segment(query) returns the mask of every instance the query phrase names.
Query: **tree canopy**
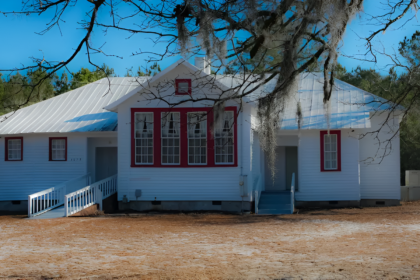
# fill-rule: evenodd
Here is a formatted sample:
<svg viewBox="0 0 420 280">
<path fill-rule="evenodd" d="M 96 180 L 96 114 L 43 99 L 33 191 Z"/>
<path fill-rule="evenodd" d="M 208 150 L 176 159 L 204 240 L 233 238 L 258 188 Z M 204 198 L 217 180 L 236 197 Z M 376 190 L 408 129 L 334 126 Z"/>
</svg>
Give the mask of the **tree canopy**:
<svg viewBox="0 0 420 280">
<path fill-rule="evenodd" d="M 107 69 L 96 64 L 92 59 L 93 53 L 118 57 L 118 49 L 110 55 L 93 44 L 93 32 L 114 30 L 132 35 L 145 34 L 155 44 L 164 44 L 163 51 L 159 52 L 153 48 L 145 50 L 133 45 L 133 55 L 148 55 L 147 62 L 158 62 L 166 58 L 178 55 L 188 58 L 197 55 L 205 55 L 212 61 L 213 71 L 242 75 L 243 84 L 250 82 L 257 86 L 244 88 L 240 85 L 227 90 L 222 90 L 218 98 L 204 97 L 213 104 L 214 111 L 220 109 L 228 101 L 242 102 L 242 98 L 254 92 L 259 87 L 275 79 L 274 89 L 258 100 L 259 135 L 262 147 L 268 154 L 272 167 L 275 160 L 276 133 L 281 119 L 285 101 L 296 88 L 296 80 L 299 74 L 306 71 L 321 70 L 324 75 L 324 102 L 327 112 L 334 85 L 334 77 L 342 72 L 336 72 L 339 46 L 351 20 L 363 11 L 364 0 L 226 0 L 219 1 L 205 0 L 172 0 L 160 1 L 126 0 L 122 1 L 88 0 L 90 7 L 84 9 L 85 20 L 78 22 L 85 35 L 74 43 L 73 51 L 69 56 L 59 60 L 52 60 L 47 57 L 35 57 L 32 64 L 0 71 L 15 71 L 36 73 L 37 69 L 41 71 L 28 80 L 16 74 L 8 79 L 17 80 L 10 85 L 19 85 L 25 89 L 19 105 L 12 107 L 17 109 L 30 103 L 33 98 L 40 98 L 40 87 L 48 85 L 52 79 L 61 92 L 67 90 L 67 85 L 72 88 L 91 82 L 103 74 L 83 69 L 74 75 L 76 80 L 68 82 L 66 77 L 56 78 L 57 73 L 67 68 L 77 55 L 83 51 L 87 54 L 88 62 L 105 75 L 112 75 Z M 392 55 L 375 50 L 371 43 L 380 34 L 391 28 L 411 11 L 416 15 L 418 8 L 417 0 L 388 1 L 377 3 L 379 15 L 367 16 L 374 27 L 366 38 L 366 55 L 370 54 L 375 62 L 379 54 L 391 58 L 394 65 L 391 69 L 399 67 L 406 71 L 404 84 L 398 86 L 398 95 L 388 90 L 392 104 L 398 105 L 416 100 L 418 89 L 417 37 L 402 43 L 399 55 L 408 61 L 408 65 Z M 80 1 L 74 0 L 23 0 L 21 11 L 2 11 L 3 15 L 16 14 L 44 17 L 48 26 L 38 34 L 44 34 L 54 28 L 59 28 L 67 11 L 77 9 Z M 354 76 L 348 76 L 348 81 L 375 91 L 386 85 L 394 87 L 392 72 L 384 85 L 374 72 L 360 69 Z M 190 97 L 167 105 L 176 106 L 184 102 L 202 102 L 203 98 Z M 6 104 L 9 97 L 5 97 L 1 103 Z M 152 74 L 159 69 L 150 69 Z"/>
</svg>

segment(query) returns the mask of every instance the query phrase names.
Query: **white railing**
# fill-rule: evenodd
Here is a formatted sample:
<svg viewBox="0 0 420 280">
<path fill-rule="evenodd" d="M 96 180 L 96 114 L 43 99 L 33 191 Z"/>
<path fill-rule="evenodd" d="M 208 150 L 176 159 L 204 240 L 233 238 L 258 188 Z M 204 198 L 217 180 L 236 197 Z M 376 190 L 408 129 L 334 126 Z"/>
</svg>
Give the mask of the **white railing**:
<svg viewBox="0 0 420 280">
<path fill-rule="evenodd" d="M 67 217 L 95 204 L 99 204 L 99 210 L 102 210 L 102 193 L 100 190 L 98 185 L 91 185 L 93 186 L 88 186 L 72 193 L 65 195 L 65 204 L 64 202 L 65 210 L 65 216 Z"/>
<path fill-rule="evenodd" d="M 254 184 L 253 188 L 255 195 L 255 214 L 258 214 L 258 207 L 261 194 L 261 186 L 260 177 L 258 174 L 254 180 Z"/>
<path fill-rule="evenodd" d="M 78 190 L 69 194 L 65 195 L 64 203 L 65 209 L 65 216 L 67 217 L 83 210 L 95 204 L 99 204 L 99 210 L 102 211 L 102 203 L 104 199 L 117 192 L 117 175 L 115 175 L 104 179 L 84 188 Z"/>
<path fill-rule="evenodd" d="M 103 199 L 104 199 L 116 193 L 117 191 L 117 175 L 113 175 L 115 176 L 112 176 L 97 182 L 94 184 L 98 184 L 99 188 L 101 191 L 103 195 Z"/>
<path fill-rule="evenodd" d="M 292 174 L 291 191 L 291 214 L 295 213 L 294 212 L 294 201 L 295 185 L 295 173 Z"/>
<path fill-rule="evenodd" d="M 28 217 L 39 215 L 64 204 L 64 198 L 67 192 L 75 188 L 79 188 L 90 184 L 90 173 L 82 176 L 68 181 L 60 184 L 54 187 L 32 194 L 28 196 Z"/>
<path fill-rule="evenodd" d="M 46 212 L 60 205 L 64 204 L 64 198 L 66 190 L 65 184 L 64 186 L 59 186 L 48 189 L 28 196 L 28 217 L 32 217 Z"/>
</svg>

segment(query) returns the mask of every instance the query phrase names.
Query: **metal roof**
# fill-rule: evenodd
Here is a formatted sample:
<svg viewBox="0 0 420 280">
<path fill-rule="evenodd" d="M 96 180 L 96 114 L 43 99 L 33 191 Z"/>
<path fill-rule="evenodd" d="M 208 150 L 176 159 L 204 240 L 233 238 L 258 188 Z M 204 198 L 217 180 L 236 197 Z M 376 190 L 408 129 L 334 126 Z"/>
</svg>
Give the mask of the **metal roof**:
<svg viewBox="0 0 420 280">
<path fill-rule="evenodd" d="M 105 78 L 55 97 L 21 109 L 15 112 L 0 116 L 0 134 L 46 133 L 49 132 L 61 132 L 59 133 L 72 132 L 105 131 L 115 131 L 117 124 L 117 113 L 107 111 L 102 109 L 107 105 L 124 96 L 137 88 L 149 78 L 147 77 L 131 77 L 127 78 L 113 77 Z"/>
<path fill-rule="evenodd" d="M 324 93 L 323 89 L 324 83 L 324 77 L 322 73 L 303 73 L 299 75 L 297 93 L 291 95 L 285 99 L 285 103 L 284 110 L 281 116 L 281 129 L 292 130 L 298 129 L 297 109 L 299 103 L 302 113 L 302 117 L 300 125 L 300 129 L 321 129 L 360 128 L 370 128 L 370 112 L 389 110 L 393 104 L 384 99 L 339 80 L 335 79 L 333 90 L 328 106 L 323 103 Z M 244 99 L 250 103 L 255 103 L 262 97 L 273 91 L 277 80 L 273 79 L 262 87 L 256 90 Z M 217 79 L 222 83 L 229 87 L 240 86 L 249 90 L 254 87 L 251 82 L 244 83 L 244 77 L 239 75 L 227 77 L 220 75 Z M 405 109 L 399 105 L 399 109 Z"/>
<path fill-rule="evenodd" d="M 125 99 L 133 94 L 151 77 L 133 77 L 125 78 L 114 77 L 103 79 L 66 93 L 0 117 L 0 135 L 12 134 L 35 133 L 109 131 L 115 131 L 117 124 L 117 113 L 107 111 L 103 108 L 110 104 L 116 104 L 116 100 Z M 330 103 L 329 128 L 333 129 L 346 128 L 370 128 L 369 112 L 389 109 L 390 105 L 383 99 L 336 79 Z M 301 129 L 324 129 L 328 128 L 327 116 L 323 101 L 323 75 L 319 73 L 306 73 L 299 76 L 297 95 L 293 94 L 287 99 L 284 112 L 282 116 L 281 129 L 299 129 L 296 115 L 298 103 L 300 104 L 302 115 Z M 276 81 L 272 80 L 245 98 L 246 102 L 257 104 L 257 100 L 273 90 Z M 216 80 L 227 87 L 231 87 L 243 84 L 243 87 L 251 85 L 243 83 L 243 78 L 217 75 Z"/>
</svg>

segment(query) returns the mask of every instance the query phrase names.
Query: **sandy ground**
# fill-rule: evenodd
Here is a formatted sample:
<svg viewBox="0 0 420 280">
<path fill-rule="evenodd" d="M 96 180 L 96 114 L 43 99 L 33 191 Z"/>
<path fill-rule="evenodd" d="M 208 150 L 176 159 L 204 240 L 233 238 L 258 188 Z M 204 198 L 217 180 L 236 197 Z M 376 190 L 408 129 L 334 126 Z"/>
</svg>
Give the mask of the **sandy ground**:
<svg viewBox="0 0 420 280">
<path fill-rule="evenodd" d="M 383 279 L 420 279 L 420 203 L 407 203 L 400 207 L 304 211 L 294 215 L 274 216 L 203 214 L 122 215 L 118 216 L 65 218 L 50 220 L 28 220 L 21 216 L 0 216 L 0 277 L 19 278 L 94 278 L 191 279 Z"/>
</svg>

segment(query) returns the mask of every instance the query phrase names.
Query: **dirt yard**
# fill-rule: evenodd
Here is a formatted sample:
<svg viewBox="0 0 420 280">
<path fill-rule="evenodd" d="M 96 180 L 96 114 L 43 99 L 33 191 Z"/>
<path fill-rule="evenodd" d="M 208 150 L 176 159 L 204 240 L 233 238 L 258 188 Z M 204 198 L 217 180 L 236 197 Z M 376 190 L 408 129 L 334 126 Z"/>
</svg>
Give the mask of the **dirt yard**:
<svg viewBox="0 0 420 280">
<path fill-rule="evenodd" d="M 284 216 L 272 216 L 205 214 L 136 214 L 90 218 L 84 217 L 49 220 L 28 220 L 21 216 L 0 216 L 0 277 L 19 278 L 94 278 L 193 279 L 382 279 L 420 278 L 420 203 L 408 203 L 399 207 L 306 211 Z"/>
</svg>

